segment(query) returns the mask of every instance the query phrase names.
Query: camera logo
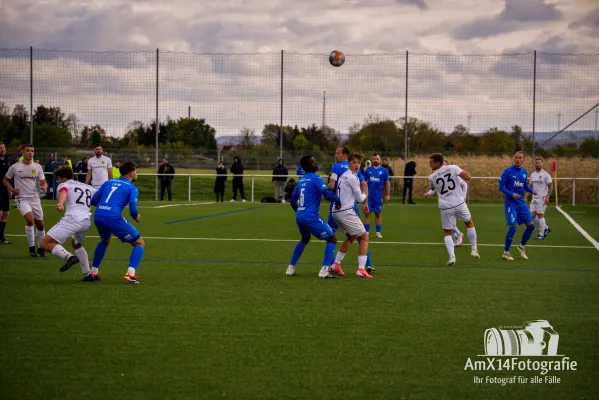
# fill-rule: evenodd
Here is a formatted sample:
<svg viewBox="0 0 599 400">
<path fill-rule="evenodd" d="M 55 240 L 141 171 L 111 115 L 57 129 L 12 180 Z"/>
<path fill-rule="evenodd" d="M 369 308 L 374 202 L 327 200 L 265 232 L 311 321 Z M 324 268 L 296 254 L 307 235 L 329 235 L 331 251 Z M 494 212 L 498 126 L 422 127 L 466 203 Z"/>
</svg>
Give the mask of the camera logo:
<svg viewBox="0 0 599 400">
<path fill-rule="evenodd" d="M 558 348 L 559 336 L 547 320 L 526 321 L 521 329 L 506 329 L 490 328 L 485 331 L 484 339 L 485 355 L 490 356 L 556 356 Z"/>
</svg>

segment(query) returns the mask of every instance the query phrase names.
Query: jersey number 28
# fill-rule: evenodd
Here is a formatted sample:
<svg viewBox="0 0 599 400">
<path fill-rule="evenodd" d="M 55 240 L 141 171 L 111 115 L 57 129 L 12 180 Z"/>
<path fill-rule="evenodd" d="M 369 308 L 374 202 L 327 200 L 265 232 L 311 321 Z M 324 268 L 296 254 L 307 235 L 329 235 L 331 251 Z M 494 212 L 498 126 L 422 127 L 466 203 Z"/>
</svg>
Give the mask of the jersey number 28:
<svg viewBox="0 0 599 400">
<path fill-rule="evenodd" d="M 90 207 L 91 203 L 91 192 L 89 189 L 85 189 L 85 192 L 82 188 L 77 187 L 75 189 L 74 187 L 74 192 L 79 194 L 79 196 L 76 201 L 76 204 L 87 205 L 85 206 Z M 85 196 L 85 202 L 82 201 L 82 199 L 85 194 L 86 198 Z"/>
<path fill-rule="evenodd" d="M 446 174 L 441 177 L 438 177 L 436 181 L 434 182 L 438 185 L 441 185 L 441 190 L 440 194 L 443 195 L 455 189 L 456 185 L 455 181 L 451 178 L 451 174 Z"/>
</svg>

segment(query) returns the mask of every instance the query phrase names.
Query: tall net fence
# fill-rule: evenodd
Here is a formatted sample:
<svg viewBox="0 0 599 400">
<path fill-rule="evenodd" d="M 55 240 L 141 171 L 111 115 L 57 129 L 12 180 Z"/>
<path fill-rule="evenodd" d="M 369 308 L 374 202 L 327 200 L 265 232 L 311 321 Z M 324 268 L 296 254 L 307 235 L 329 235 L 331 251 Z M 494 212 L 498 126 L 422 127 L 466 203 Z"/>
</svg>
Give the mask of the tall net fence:
<svg viewBox="0 0 599 400">
<path fill-rule="evenodd" d="M 230 165 L 234 156 L 241 156 L 248 171 L 270 171 L 280 156 L 280 134 L 283 130 L 283 156 L 290 171 L 294 171 L 302 154 L 313 153 L 326 173 L 334 161 L 334 151 L 309 132 L 316 130 L 342 141 L 352 137 L 352 147 L 366 153 L 382 148 L 398 175 L 402 175 L 407 158 L 417 160 L 419 176 L 428 175 L 426 154 L 433 147 L 430 132 L 421 130 L 413 121 L 424 123 L 442 137 L 454 136 L 445 148 L 451 161 L 471 170 L 474 176 L 499 176 L 499 168 L 511 163 L 504 155 L 515 149 L 482 134 L 494 129 L 512 134 L 516 126 L 522 131 L 521 139 L 531 140 L 533 132 L 539 146 L 570 124 L 566 130 L 545 144 L 539 151 L 557 145 L 581 146 L 586 138 L 599 138 L 599 113 L 592 109 L 599 101 L 599 55 L 573 55 L 536 53 L 503 55 L 447 55 L 406 53 L 347 56 L 343 67 L 330 66 L 327 55 L 279 52 L 256 54 L 204 54 L 155 51 L 128 52 L 54 51 L 34 49 L 0 49 L 0 139 L 5 141 L 14 156 L 18 143 L 28 142 L 31 134 L 41 162 L 51 153 L 68 154 L 74 162 L 93 153 L 89 146 L 98 131 L 105 138 L 106 150 L 115 160 L 133 160 L 148 172 L 156 171 L 156 155 L 166 155 L 182 173 L 213 172 L 218 159 Z M 598 178 L 597 160 L 564 159 L 560 164 L 562 176 Z M 493 181 L 473 185 L 472 197 L 484 199 L 497 199 Z M 71 141 L 79 144 L 70 148 L 49 140 L 56 124 L 63 124 Z M 587 181 L 570 188 L 591 202 L 597 192 L 597 181 Z M 171 129 L 170 122 L 187 118 L 204 120 L 184 131 Z M 368 123 L 380 126 L 374 135 L 361 135 Z M 155 151 L 157 118 L 159 142 L 169 144 Z M 216 135 L 217 144 L 208 140 L 207 129 Z M 243 134 L 247 134 L 245 145 L 239 145 Z M 471 133 L 466 141 L 458 138 L 465 133 Z M 401 178 L 393 189 L 401 191 Z M 34 124 L 28 123 L 34 110 Z"/>
</svg>

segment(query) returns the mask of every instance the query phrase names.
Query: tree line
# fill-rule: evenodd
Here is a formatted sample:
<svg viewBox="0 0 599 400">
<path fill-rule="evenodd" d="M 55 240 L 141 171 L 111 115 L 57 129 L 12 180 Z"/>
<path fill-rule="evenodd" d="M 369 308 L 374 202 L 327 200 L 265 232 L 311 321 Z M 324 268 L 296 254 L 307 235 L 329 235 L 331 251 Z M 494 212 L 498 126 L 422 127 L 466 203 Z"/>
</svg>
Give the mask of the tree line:
<svg viewBox="0 0 599 400">
<path fill-rule="evenodd" d="M 514 125 L 508 132 L 494 127 L 476 135 L 472 134 L 462 125 L 458 125 L 448 134 L 428 122 L 414 118 L 392 120 L 370 114 L 362 123 L 356 123 L 349 128 L 349 134 L 346 140 L 342 140 L 339 132 L 330 127 L 313 124 L 305 127 L 285 125 L 282 129 L 283 150 L 295 152 L 308 151 L 331 151 L 341 144 L 363 151 L 376 151 L 384 153 L 403 153 L 405 149 L 405 133 L 407 129 L 409 154 L 430 152 L 459 153 L 510 153 L 520 150 L 531 152 L 533 144 L 528 136 L 524 135 L 520 126 Z M 155 136 L 156 122 L 133 121 L 127 127 L 124 136 L 109 135 L 101 125 L 81 125 L 75 113 L 67 114 L 58 107 L 37 106 L 31 116 L 24 105 L 18 104 L 11 110 L 5 103 L 0 101 L 0 140 L 11 146 L 29 142 L 31 123 L 36 146 L 63 148 L 73 145 L 91 146 L 96 142 L 110 148 L 132 148 L 155 147 Z M 158 124 L 158 141 L 160 147 L 217 150 L 216 131 L 204 118 L 185 118 L 173 119 L 168 117 Z M 266 124 L 258 138 L 254 130 L 244 127 L 240 129 L 238 144 L 243 150 L 281 148 L 281 127 L 277 124 Z M 536 153 L 546 156 L 554 155 L 561 156 L 579 154 L 583 156 L 599 156 L 599 141 L 587 137 L 578 149 L 574 143 L 549 149 L 537 149 Z"/>
</svg>

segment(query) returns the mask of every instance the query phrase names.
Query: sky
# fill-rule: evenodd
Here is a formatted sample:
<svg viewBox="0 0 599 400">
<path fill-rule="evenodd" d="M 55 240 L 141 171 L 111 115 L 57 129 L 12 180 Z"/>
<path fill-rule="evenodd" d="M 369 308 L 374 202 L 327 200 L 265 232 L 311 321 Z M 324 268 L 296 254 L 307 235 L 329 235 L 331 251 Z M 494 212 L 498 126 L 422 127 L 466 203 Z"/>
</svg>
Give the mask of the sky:
<svg viewBox="0 0 599 400">
<path fill-rule="evenodd" d="M 158 58 L 158 115 L 161 120 L 186 116 L 204 117 L 217 131 L 217 135 L 234 135 L 246 127 L 260 133 L 265 123 L 279 123 L 281 114 L 281 49 L 283 53 L 283 124 L 304 126 L 323 122 L 345 134 L 354 123 L 363 123 L 368 117 L 398 119 L 406 114 L 406 50 L 408 75 L 407 84 L 408 116 L 424 119 L 448 133 L 459 123 L 478 133 L 493 126 L 505 130 L 518 123 L 527 132 L 532 131 L 534 54 L 537 50 L 535 131 L 553 131 L 564 126 L 599 102 L 599 3 L 594 0 L 231 0 L 178 1 L 64 0 L 0 0 L 0 102 L 29 104 L 29 46 L 33 46 L 34 104 L 59 105 L 66 113 L 75 112 L 83 124 L 102 124 L 111 135 L 121 136 L 131 121 L 150 122 L 156 115 L 156 49 L 161 49 Z M 346 64 L 338 68 L 328 65 L 328 54 L 335 49 L 346 53 Z M 570 128 L 594 130 L 596 114 L 590 113 Z"/>
</svg>

